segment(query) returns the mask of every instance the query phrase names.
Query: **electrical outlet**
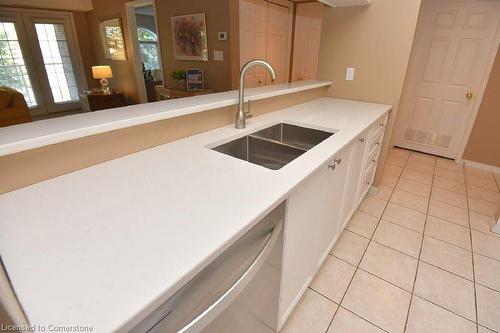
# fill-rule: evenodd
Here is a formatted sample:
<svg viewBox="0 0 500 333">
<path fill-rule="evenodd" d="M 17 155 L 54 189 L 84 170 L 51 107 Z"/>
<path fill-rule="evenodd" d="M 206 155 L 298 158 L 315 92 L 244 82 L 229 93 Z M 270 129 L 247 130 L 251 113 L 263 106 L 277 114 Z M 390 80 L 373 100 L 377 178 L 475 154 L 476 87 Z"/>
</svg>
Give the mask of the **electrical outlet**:
<svg viewBox="0 0 500 333">
<path fill-rule="evenodd" d="M 354 75 L 355 69 L 354 67 L 348 67 L 346 71 L 346 80 L 352 80 L 354 79 Z"/>
</svg>

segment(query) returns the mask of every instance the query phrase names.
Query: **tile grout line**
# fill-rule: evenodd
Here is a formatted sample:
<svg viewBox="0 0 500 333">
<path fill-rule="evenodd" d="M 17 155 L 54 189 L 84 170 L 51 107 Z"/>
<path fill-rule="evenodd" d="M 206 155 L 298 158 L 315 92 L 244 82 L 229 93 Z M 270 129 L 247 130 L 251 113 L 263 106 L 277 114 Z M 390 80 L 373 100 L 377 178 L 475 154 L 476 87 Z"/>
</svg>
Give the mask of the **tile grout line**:
<svg viewBox="0 0 500 333">
<path fill-rule="evenodd" d="M 439 241 L 456 248 L 471 253 L 471 257 L 474 254 L 482 256 L 492 260 L 496 260 L 486 256 L 476 253 L 458 246 L 428 235 L 419 233 L 422 235 L 429 238 Z M 420 261 L 439 269 L 456 276 L 467 280 L 473 283 L 473 280 L 454 272 L 441 267 L 422 259 Z M 419 259 L 392 247 L 388 245 L 381 243 L 376 240 L 372 239 L 371 242 L 375 243 L 381 246 L 386 247 L 389 249 L 407 257 L 415 260 L 419 260 Z M 357 267 L 351 263 L 342 258 L 336 256 L 336 255 L 329 253 L 329 256 L 342 261 L 350 266 Z M 376 275 L 360 267 L 360 269 L 377 277 L 399 288 L 404 289 L 397 285 L 392 282 L 388 281 L 383 278 Z M 500 291 L 493 288 L 480 283 L 476 282 L 478 284 L 489 289 L 500 292 Z M 350 230 L 347 230 L 358 236 L 369 240 L 369 239 Z"/>
<path fill-rule="evenodd" d="M 469 232 L 471 251 L 472 270 L 473 284 L 474 298 L 475 312 L 476 328 L 476 332 L 478 333 L 479 331 L 478 309 L 477 300 L 476 280 L 475 276 L 474 251 L 472 233 L 471 223 L 470 204 L 468 193 L 468 185 L 466 180 L 465 188 L 466 192 L 467 208 L 467 213 L 469 224 Z M 465 172 L 466 174 L 466 170 L 464 165 L 464 178 L 466 177 Z"/>
<path fill-rule="evenodd" d="M 350 280 L 344 293 L 343 294 L 339 303 L 339 308 L 342 303 L 349 289 L 361 263 L 368 248 L 377 229 L 381 221 L 383 216 L 397 185 L 397 184 L 401 178 L 402 177 L 398 177 L 398 181 L 395 184 L 390 196 L 389 197 L 380 216 L 379 218 L 378 216 L 378 221 L 376 226 L 373 232 L 365 249 L 364 250 L 362 255 L 358 262 L 355 266 L 356 268 Z M 337 308 L 325 332 L 326 333 L 327 333 L 331 326 L 333 322 L 338 311 L 338 308 Z M 410 156 L 410 154 L 408 154 L 408 158 L 406 158 L 405 167 L 408 162 L 408 160 Z M 365 195 L 365 197 L 363 200 L 367 197 Z M 360 318 L 364 319 L 363 317 Z"/>
<path fill-rule="evenodd" d="M 359 315 L 352 311 L 342 306 L 332 299 L 313 288 L 312 286 L 307 287 L 320 296 L 333 303 L 337 305 L 337 310 L 336 308 L 335 315 L 339 308 L 341 308 L 351 313 L 357 317 L 358 317 L 364 321 L 365 321 L 371 324 L 384 331 L 389 333 L 389 332 L 375 324 Z M 327 331 L 329 328 L 328 326 Z"/>
<path fill-rule="evenodd" d="M 408 325 L 409 318 L 411 307 L 412 302 L 415 290 L 416 283 L 418 275 L 422 250 L 426 226 L 427 226 L 427 222 L 429 215 L 428 216 L 430 206 L 432 193 L 432 189 L 434 181 L 435 173 L 437 165 L 437 160 L 435 157 L 434 162 L 434 170 L 431 182 L 431 192 L 429 196 L 429 199 L 427 203 L 427 208 L 426 215 L 424 223 L 424 227 L 421 240 L 420 245 L 419 253 L 417 261 L 417 265 L 414 278 L 413 285 L 410 297 L 408 309 L 405 321 L 404 328 L 403 332 L 406 332 Z"/>
<path fill-rule="evenodd" d="M 378 325 L 364 318 L 350 310 L 340 305 L 339 304 L 339 308 L 342 307 L 342 309 L 343 309 L 351 313 L 357 317 L 358 317 L 362 320 L 367 322 L 383 331 L 389 333 L 389 332 Z"/>
</svg>

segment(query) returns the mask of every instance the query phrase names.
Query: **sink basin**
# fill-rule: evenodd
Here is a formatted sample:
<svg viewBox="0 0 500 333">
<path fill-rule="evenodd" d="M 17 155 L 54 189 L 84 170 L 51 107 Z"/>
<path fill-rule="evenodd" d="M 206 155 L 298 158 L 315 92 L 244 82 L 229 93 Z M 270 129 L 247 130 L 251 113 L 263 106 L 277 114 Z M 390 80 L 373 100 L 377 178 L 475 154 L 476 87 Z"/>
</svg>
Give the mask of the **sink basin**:
<svg viewBox="0 0 500 333">
<path fill-rule="evenodd" d="M 251 136 L 269 139 L 276 141 L 301 149 L 308 150 L 315 146 L 334 134 L 334 133 L 299 126 L 285 123 L 280 123 L 251 134 Z"/>
<path fill-rule="evenodd" d="M 280 123 L 251 134 L 218 146 L 211 149 L 254 164 L 260 165 L 269 169 L 276 170 L 281 168 L 313 147 L 323 141 L 334 133 L 283 123 Z"/>
<path fill-rule="evenodd" d="M 214 148 L 212 149 L 222 153 L 256 164 L 260 165 L 273 170 L 279 169 L 304 153 L 306 151 L 291 146 L 280 144 L 274 142 L 249 135 L 232 141 Z"/>
</svg>

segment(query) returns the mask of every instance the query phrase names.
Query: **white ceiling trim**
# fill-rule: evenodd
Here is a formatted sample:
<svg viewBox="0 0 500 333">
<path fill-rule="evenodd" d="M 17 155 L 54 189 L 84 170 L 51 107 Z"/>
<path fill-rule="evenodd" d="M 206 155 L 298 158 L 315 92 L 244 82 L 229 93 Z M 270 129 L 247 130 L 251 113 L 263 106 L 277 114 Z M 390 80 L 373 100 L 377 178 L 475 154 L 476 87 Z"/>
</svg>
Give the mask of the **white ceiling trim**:
<svg viewBox="0 0 500 333">
<path fill-rule="evenodd" d="M 82 11 L 88 11 L 93 10 L 93 5 L 92 0 L 46 0 L 42 1 L 38 0 L 2 0 L 1 3 L 2 5 L 11 6 L 25 6 L 46 9 L 57 9 L 61 10 Z"/>
</svg>

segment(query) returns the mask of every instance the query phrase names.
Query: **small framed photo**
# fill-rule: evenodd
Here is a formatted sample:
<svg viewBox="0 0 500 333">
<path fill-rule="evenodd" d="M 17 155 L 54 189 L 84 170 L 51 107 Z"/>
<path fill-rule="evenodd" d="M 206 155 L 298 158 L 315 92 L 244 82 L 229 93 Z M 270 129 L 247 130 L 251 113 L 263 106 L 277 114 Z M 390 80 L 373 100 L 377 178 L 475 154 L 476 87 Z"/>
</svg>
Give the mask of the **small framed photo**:
<svg viewBox="0 0 500 333">
<path fill-rule="evenodd" d="M 123 36 L 121 21 L 118 17 L 115 19 L 108 20 L 99 23 L 101 38 L 103 46 L 106 59 L 115 60 L 126 60 L 125 44 Z"/>
<path fill-rule="evenodd" d="M 189 91 L 203 91 L 204 89 L 204 78 L 203 69 L 186 69 L 186 89 Z"/>
</svg>

